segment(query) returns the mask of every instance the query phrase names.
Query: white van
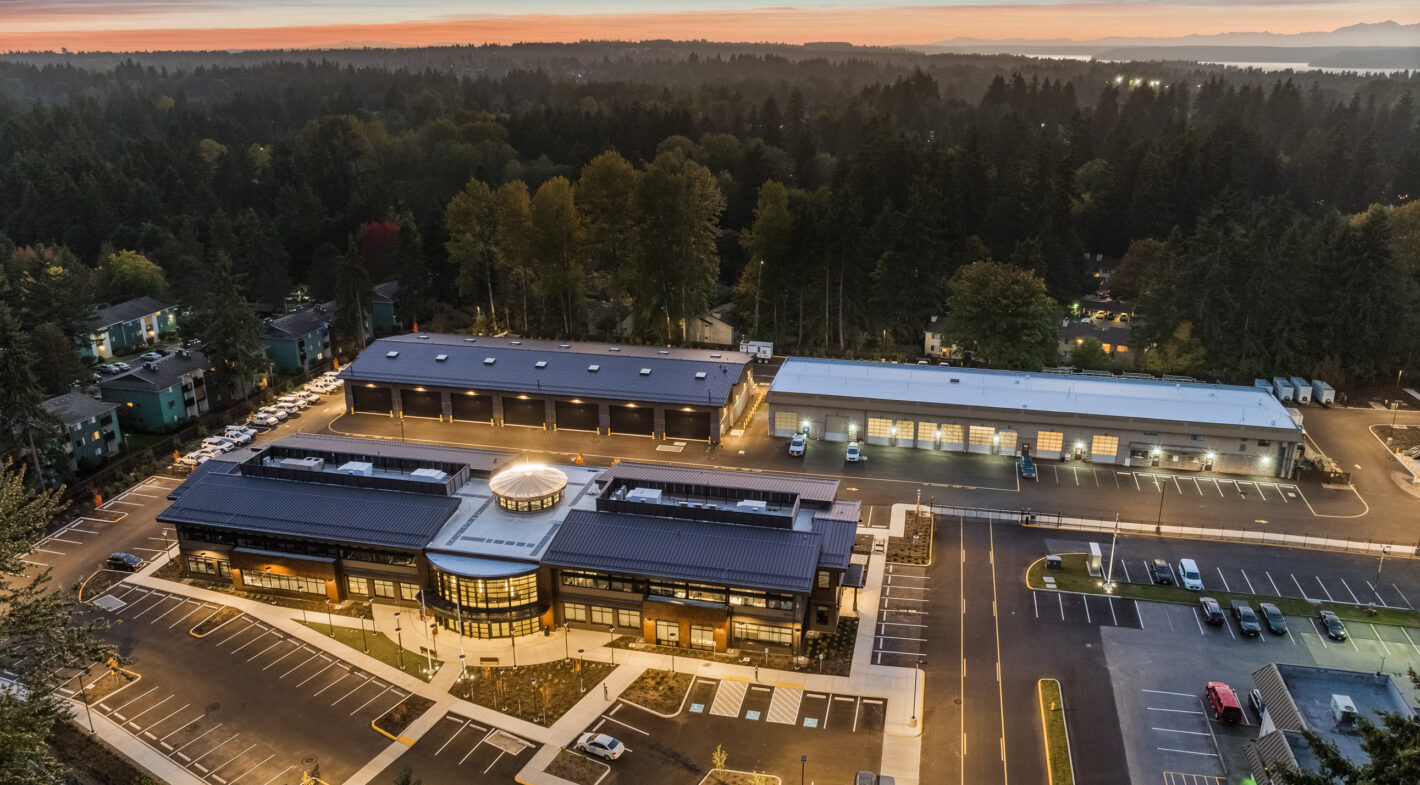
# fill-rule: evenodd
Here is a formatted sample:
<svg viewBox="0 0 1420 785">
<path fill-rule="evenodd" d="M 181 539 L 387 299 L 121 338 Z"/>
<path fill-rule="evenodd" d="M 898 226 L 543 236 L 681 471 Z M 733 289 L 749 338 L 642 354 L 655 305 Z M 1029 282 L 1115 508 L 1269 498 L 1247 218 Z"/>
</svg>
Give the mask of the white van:
<svg viewBox="0 0 1420 785">
<path fill-rule="evenodd" d="M 1191 590 L 1201 590 L 1204 588 L 1200 573 L 1194 560 L 1187 558 L 1182 558 L 1177 565 L 1180 582 L 1185 588 Z"/>
</svg>

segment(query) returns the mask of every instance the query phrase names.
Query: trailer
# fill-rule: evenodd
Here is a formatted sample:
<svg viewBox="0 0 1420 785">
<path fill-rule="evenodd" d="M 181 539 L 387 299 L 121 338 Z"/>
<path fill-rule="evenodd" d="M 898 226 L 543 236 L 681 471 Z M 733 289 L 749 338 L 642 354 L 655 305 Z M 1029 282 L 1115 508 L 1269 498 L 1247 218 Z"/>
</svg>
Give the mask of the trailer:
<svg viewBox="0 0 1420 785">
<path fill-rule="evenodd" d="M 1326 382 L 1319 380 L 1312 380 L 1312 400 L 1316 403 L 1325 406 L 1332 406 L 1335 401 L 1335 390 Z"/>
<path fill-rule="evenodd" d="M 1310 404 L 1312 397 L 1312 388 L 1310 383 L 1302 377 L 1293 376 L 1289 380 L 1293 387 L 1296 402 L 1300 404 Z"/>
<path fill-rule="evenodd" d="M 741 340 L 740 343 L 740 352 L 748 354 L 757 361 L 762 363 L 767 362 L 773 357 L 773 342 Z"/>
<path fill-rule="evenodd" d="M 1272 384 L 1269 380 L 1261 378 L 1254 378 L 1254 387 L 1266 390 L 1272 393 Z"/>
<path fill-rule="evenodd" d="M 1274 377 L 1272 381 L 1272 386 L 1273 392 L 1279 401 L 1286 402 L 1290 402 L 1295 400 L 1295 391 L 1289 379 L 1282 377 Z"/>
</svg>

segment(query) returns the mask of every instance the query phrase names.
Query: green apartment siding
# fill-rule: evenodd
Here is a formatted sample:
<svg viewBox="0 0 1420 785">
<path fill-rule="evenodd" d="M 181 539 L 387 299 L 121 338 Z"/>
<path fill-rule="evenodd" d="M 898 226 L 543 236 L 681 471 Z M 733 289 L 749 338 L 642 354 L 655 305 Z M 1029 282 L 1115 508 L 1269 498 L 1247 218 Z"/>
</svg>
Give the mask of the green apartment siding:
<svg viewBox="0 0 1420 785">
<path fill-rule="evenodd" d="M 80 469 L 93 466 L 120 452 L 123 437 L 121 427 L 115 411 L 67 426 L 71 463 L 71 468 Z"/>
<path fill-rule="evenodd" d="M 120 404 L 121 417 L 139 431 L 162 433 L 188 417 L 181 383 L 177 383 L 169 387 L 159 390 L 102 389 L 103 400 Z"/>
<path fill-rule="evenodd" d="M 119 356 L 131 353 L 150 344 L 148 329 L 152 327 L 154 343 L 160 336 L 175 333 L 177 328 L 174 309 L 169 308 L 136 319 L 107 326 L 93 333 L 89 343 L 81 353 L 86 358 Z"/>
<path fill-rule="evenodd" d="M 318 366 L 330 360 L 333 355 L 328 333 L 324 332 L 318 328 L 299 338 L 269 334 L 263 337 L 267 356 L 280 374 L 294 375 Z"/>
<path fill-rule="evenodd" d="M 377 298 L 373 302 L 371 315 L 372 329 L 375 336 L 379 337 L 396 333 L 400 329 L 396 315 L 393 300 Z"/>
</svg>

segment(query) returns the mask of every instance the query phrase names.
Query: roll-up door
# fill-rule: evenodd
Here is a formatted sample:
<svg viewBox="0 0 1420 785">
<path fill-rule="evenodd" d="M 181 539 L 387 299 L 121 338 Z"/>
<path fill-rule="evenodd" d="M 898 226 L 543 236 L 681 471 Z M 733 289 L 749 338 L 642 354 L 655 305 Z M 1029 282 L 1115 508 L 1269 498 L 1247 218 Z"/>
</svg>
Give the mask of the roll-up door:
<svg viewBox="0 0 1420 785">
<path fill-rule="evenodd" d="M 960 452 L 965 451 L 966 446 L 965 441 L 964 430 L 961 425 L 952 423 L 944 423 L 941 427 L 942 432 L 941 445 L 941 449 Z"/>
<path fill-rule="evenodd" d="M 914 446 L 915 425 L 915 421 L 909 420 L 896 420 L 893 425 L 893 435 L 895 440 L 895 444 L 899 446 L 910 447 Z"/>
<path fill-rule="evenodd" d="M 442 417 L 441 393 L 434 391 L 420 391 L 407 388 L 400 389 L 402 411 L 406 416 L 435 418 Z"/>
<path fill-rule="evenodd" d="M 968 452 L 975 453 L 991 453 L 994 445 L 995 429 L 989 426 L 969 426 L 969 439 Z"/>
<path fill-rule="evenodd" d="M 997 453 L 1003 455 L 1015 455 L 1018 437 L 1018 435 L 1016 431 L 1003 430 L 997 434 Z"/>
<path fill-rule="evenodd" d="M 392 399 L 391 390 L 386 387 L 357 387 L 353 388 L 353 404 L 355 411 L 360 412 L 389 415 L 392 410 Z"/>
<path fill-rule="evenodd" d="M 1063 432 L 1037 431 L 1036 442 L 1033 446 L 1032 453 L 1040 459 L 1060 459 L 1063 447 Z"/>
<path fill-rule="evenodd" d="M 1091 462 L 1100 463 L 1116 463 L 1119 446 L 1117 436 L 1101 435 L 1093 435 L 1090 458 Z"/>
<path fill-rule="evenodd" d="M 938 443 L 940 432 L 938 423 L 929 421 L 918 421 L 916 424 L 916 447 L 924 449 L 935 449 Z"/>
<path fill-rule="evenodd" d="M 671 438 L 709 440 L 711 432 L 710 420 L 711 416 L 709 412 L 666 410 L 665 415 L 665 436 Z"/>
<path fill-rule="evenodd" d="M 887 418 L 868 417 L 867 422 L 866 441 L 871 444 L 884 445 L 890 444 L 893 435 L 892 420 Z"/>
<path fill-rule="evenodd" d="M 773 427 L 773 435 L 777 437 L 789 437 L 800 431 L 800 421 L 798 412 L 778 410 L 774 412 Z"/>
<path fill-rule="evenodd" d="M 461 421 L 472 421 L 491 422 L 493 417 L 493 402 L 491 396 L 483 395 L 453 394 L 451 398 L 453 419 Z"/>
<path fill-rule="evenodd" d="M 618 434 L 650 436 L 654 434 L 654 410 L 649 406 L 638 407 L 619 405 L 609 406 L 610 431 Z"/>
<path fill-rule="evenodd" d="M 848 416 L 827 415 L 824 439 L 828 441 L 843 442 L 850 440 L 851 427 L 852 421 Z"/>
<path fill-rule="evenodd" d="M 574 430 L 597 431 L 599 427 L 599 413 L 597 404 L 591 403 L 574 403 L 567 401 L 555 401 L 556 427 L 560 430 Z"/>
<path fill-rule="evenodd" d="M 503 398 L 503 408 L 504 424 L 537 427 L 544 427 L 546 418 L 545 400 L 539 399 Z"/>
</svg>

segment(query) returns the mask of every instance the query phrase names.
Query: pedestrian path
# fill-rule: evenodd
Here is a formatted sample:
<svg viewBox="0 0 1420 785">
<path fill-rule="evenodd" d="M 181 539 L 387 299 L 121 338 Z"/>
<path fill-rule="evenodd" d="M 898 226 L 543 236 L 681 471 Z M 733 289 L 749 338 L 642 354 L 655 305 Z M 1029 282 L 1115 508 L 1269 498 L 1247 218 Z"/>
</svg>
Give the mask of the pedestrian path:
<svg viewBox="0 0 1420 785">
<path fill-rule="evenodd" d="M 713 703 L 710 709 L 710 714 L 735 717 L 739 715 L 739 711 L 748 687 L 748 682 L 732 677 L 727 677 L 721 681 Z"/>
<path fill-rule="evenodd" d="M 798 714 L 803 694 L 802 685 L 777 683 L 775 689 L 767 715 L 767 721 L 791 725 L 797 724 Z"/>
</svg>

